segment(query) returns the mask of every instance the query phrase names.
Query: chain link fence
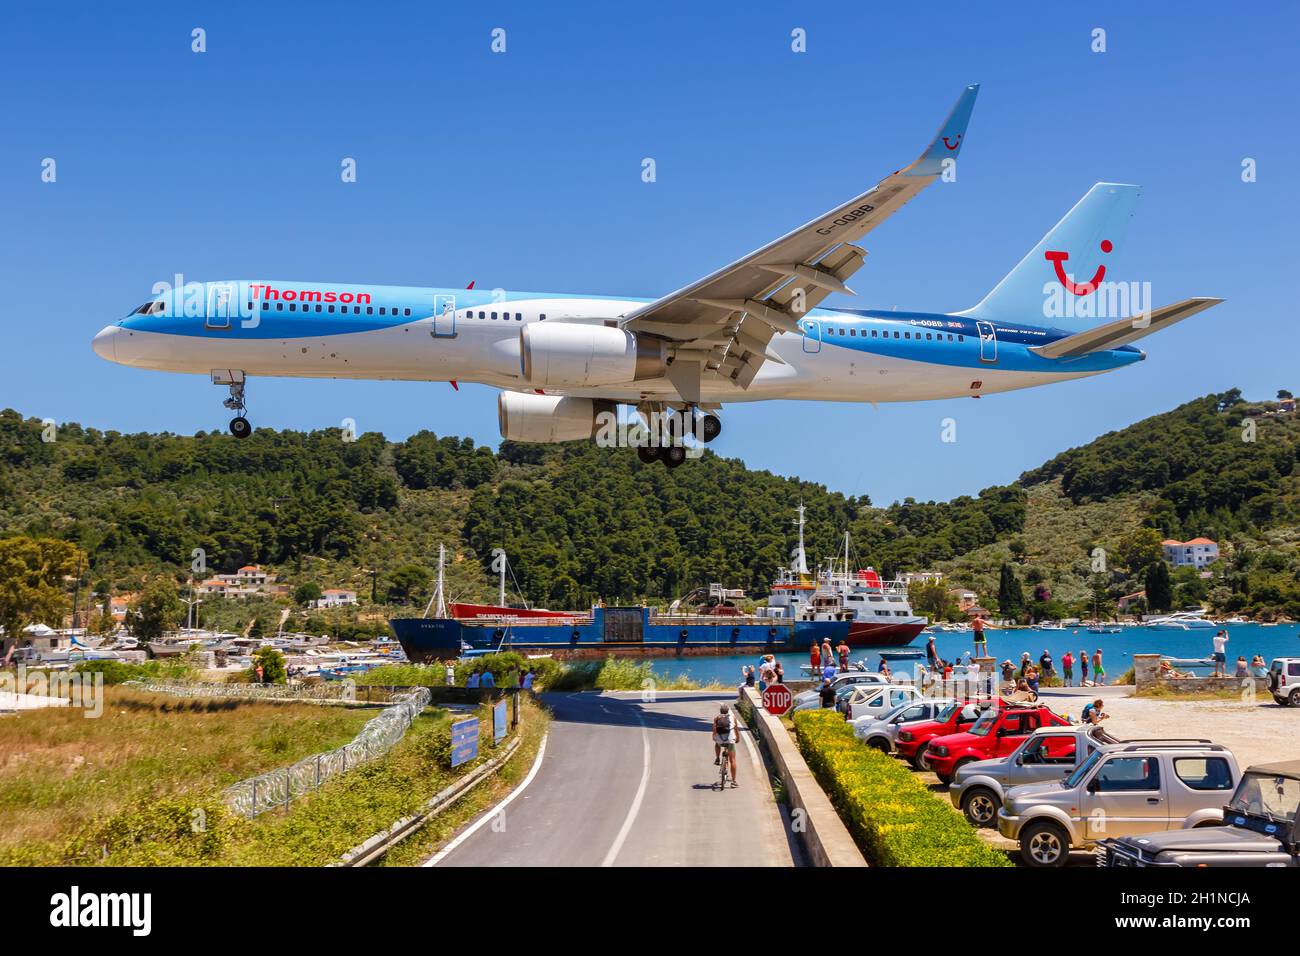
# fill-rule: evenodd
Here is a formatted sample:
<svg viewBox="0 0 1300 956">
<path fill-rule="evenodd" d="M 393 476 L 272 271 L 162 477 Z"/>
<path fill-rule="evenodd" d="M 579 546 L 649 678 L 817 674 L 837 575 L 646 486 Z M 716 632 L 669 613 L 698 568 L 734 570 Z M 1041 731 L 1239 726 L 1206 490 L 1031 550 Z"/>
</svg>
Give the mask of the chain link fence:
<svg viewBox="0 0 1300 956">
<path fill-rule="evenodd" d="M 292 765 L 240 781 L 223 792 L 222 800 L 231 811 L 250 819 L 267 810 L 287 805 L 292 800 L 313 791 L 330 779 L 386 754 L 402 739 L 414 720 L 431 701 L 429 688 L 419 687 L 393 697 L 390 704 L 377 716 L 368 722 L 351 742 L 337 749 L 305 758 Z"/>
</svg>

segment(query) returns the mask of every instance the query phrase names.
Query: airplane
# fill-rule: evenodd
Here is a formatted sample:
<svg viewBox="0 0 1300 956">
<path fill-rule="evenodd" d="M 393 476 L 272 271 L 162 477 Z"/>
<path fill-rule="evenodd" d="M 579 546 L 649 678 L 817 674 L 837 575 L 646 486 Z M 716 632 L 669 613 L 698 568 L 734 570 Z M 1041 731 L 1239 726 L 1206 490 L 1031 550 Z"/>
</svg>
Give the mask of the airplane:
<svg viewBox="0 0 1300 956">
<path fill-rule="evenodd" d="M 923 155 L 862 194 L 719 270 L 659 299 L 486 290 L 247 280 L 176 284 L 95 335 L 92 349 L 108 361 L 140 368 L 209 375 L 213 383 L 228 387 L 232 434 L 244 438 L 253 431 L 245 415 L 245 382 L 259 376 L 474 382 L 498 388 L 501 437 L 519 442 L 553 442 L 597 438 L 601 424 L 622 405 L 636 409 L 636 417 L 679 416 L 683 422 L 663 440 L 639 443 L 640 459 L 675 467 L 721 432 L 720 408 L 727 403 L 778 400 L 874 403 L 976 397 L 1104 373 L 1145 359 L 1131 343 L 1219 303 L 1217 298 L 1190 298 L 1162 308 L 1134 308 L 1128 285 L 1108 280 L 1141 190 L 1131 184 L 1097 183 L 979 303 L 961 312 L 939 313 L 822 307 L 828 295 L 854 295 L 846 283 L 868 256 L 858 242 L 929 185 L 952 176 L 978 92 L 978 84 L 966 87 Z M 1072 329 L 1079 317 L 1109 319 L 1090 328 Z"/>
</svg>

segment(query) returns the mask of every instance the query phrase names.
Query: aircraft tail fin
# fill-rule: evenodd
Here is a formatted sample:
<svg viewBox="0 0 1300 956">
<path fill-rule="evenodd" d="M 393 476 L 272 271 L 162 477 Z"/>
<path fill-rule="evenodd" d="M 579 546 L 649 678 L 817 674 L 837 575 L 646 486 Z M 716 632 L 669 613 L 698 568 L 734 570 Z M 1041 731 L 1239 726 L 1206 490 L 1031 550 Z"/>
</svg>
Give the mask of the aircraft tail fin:
<svg viewBox="0 0 1300 956">
<path fill-rule="evenodd" d="M 1079 201 L 1007 275 L 975 306 L 959 314 L 980 320 L 1024 323 L 1039 318 L 1047 319 L 1046 325 L 1063 325 L 1052 312 L 1052 304 L 1060 302 L 1062 296 L 1084 297 L 1092 294 L 1114 269 L 1117 256 L 1141 193 L 1141 186 L 1098 182 Z"/>
</svg>

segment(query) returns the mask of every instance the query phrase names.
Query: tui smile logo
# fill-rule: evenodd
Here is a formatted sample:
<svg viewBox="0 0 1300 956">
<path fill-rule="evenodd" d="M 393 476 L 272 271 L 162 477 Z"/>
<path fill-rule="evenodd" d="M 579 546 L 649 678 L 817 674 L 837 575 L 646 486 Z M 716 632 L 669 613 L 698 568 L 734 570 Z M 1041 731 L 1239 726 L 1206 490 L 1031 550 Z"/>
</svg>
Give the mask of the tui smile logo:
<svg viewBox="0 0 1300 956">
<path fill-rule="evenodd" d="M 955 136 L 955 141 L 949 143 L 949 137 L 945 135 L 942 137 L 944 145 L 948 150 L 953 151 L 957 149 L 961 142 L 963 134 L 960 133 Z"/>
<path fill-rule="evenodd" d="M 1057 280 L 1070 292 L 1078 296 L 1085 296 L 1093 293 L 1104 279 L 1106 268 L 1104 264 L 1099 265 L 1091 280 L 1085 283 L 1078 284 L 1065 272 L 1064 264 L 1069 258 L 1068 252 L 1047 250 L 1045 254 L 1045 259 L 1053 263 Z M 1100 247 L 1102 253 L 1108 254 L 1113 250 L 1113 245 L 1110 240 L 1101 240 Z"/>
</svg>

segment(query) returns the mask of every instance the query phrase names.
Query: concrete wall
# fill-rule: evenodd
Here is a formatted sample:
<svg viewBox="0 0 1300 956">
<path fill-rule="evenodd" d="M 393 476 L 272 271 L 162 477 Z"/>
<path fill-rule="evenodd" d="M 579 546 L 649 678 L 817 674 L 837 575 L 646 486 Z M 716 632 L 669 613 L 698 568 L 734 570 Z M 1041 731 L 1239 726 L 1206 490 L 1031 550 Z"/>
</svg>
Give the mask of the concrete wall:
<svg viewBox="0 0 1300 956">
<path fill-rule="evenodd" d="M 749 722 L 760 736 L 783 782 L 792 816 L 796 816 L 796 831 L 807 859 L 815 866 L 866 867 L 867 863 L 826 795 L 805 762 L 796 743 L 779 718 L 773 717 L 763 709 L 759 695 L 755 688 L 741 688 L 742 695 L 749 703 Z"/>
<path fill-rule="evenodd" d="M 1135 674 L 1136 694 L 1141 695 L 1155 690 L 1178 693 L 1199 693 L 1229 691 L 1248 692 L 1252 684 L 1255 695 L 1269 697 L 1270 693 L 1267 678 L 1251 678 L 1241 679 L 1232 677 L 1162 678 L 1159 673 L 1160 654 L 1134 654 L 1133 658 Z M 1235 660 L 1230 660 L 1227 666 L 1235 668 Z"/>
</svg>

